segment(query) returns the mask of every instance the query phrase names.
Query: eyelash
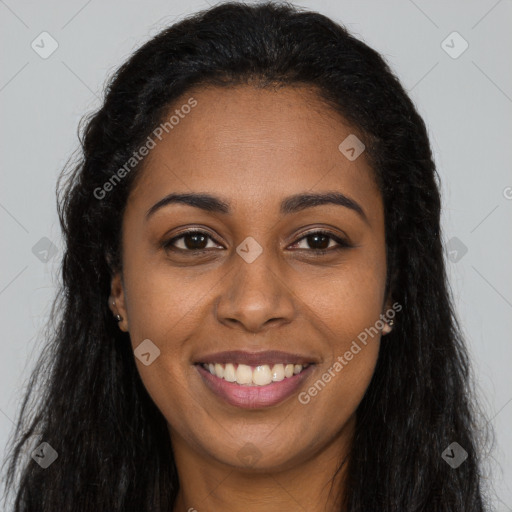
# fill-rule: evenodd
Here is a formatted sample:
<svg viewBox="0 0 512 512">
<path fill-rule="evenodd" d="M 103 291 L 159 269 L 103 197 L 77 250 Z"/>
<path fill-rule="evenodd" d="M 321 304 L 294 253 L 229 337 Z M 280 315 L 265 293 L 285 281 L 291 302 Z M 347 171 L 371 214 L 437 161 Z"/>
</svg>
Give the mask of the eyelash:
<svg viewBox="0 0 512 512">
<path fill-rule="evenodd" d="M 316 256 L 322 256 L 332 252 L 336 252 L 344 249 L 354 247 L 345 240 L 327 231 L 321 230 L 315 230 L 317 231 L 312 231 L 305 234 L 293 244 L 298 243 L 312 235 L 323 235 L 333 240 L 339 244 L 338 247 L 327 249 L 297 249 L 300 250 L 305 250 L 312 253 Z M 209 249 L 196 249 L 198 250 L 181 249 L 173 247 L 173 244 L 178 240 L 188 235 L 193 235 L 197 234 L 204 235 L 216 243 L 220 245 L 209 233 L 201 230 L 190 230 L 181 233 L 178 235 L 170 239 L 165 241 L 161 244 L 164 249 L 167 250 L 177 251 L 200 254 L 209 252 Z"/>
</svg>

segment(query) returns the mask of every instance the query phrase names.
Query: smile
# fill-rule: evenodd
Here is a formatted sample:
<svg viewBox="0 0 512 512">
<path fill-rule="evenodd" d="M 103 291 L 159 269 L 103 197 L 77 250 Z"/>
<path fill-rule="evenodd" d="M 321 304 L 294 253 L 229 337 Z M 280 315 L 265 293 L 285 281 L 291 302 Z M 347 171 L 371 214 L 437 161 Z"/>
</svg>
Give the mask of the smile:
<svg viewBox="0 0 512 512">
<path fill-rule="evenodd" d="M 223 364 L 219 363 L 203 363 L 202 366 L 214 376 L 225 380 L 225 381 L 247 386 L 265 386 L 273 382 L 279 382 L 285 379 L 290 378 L 300 373 L 310 365 L 307 364 L 303 365 L 299 364 L 275 364 L 271 366 L 266 364 L 253 367 L 248 365 L 232 363 Z"/>
<path fill-rule="evenodd" d="M 311 373 L 315 364 L 285 364 L 261 365 L 253 367 L 245 364 L 225 363 L 203 363 L 194 365 L 206 387 L 219 398 L 231 405 L 239 408 L 256 409 L 273 406 L 279 404 L 298 391 L 303 382 Z"/>
</svg>

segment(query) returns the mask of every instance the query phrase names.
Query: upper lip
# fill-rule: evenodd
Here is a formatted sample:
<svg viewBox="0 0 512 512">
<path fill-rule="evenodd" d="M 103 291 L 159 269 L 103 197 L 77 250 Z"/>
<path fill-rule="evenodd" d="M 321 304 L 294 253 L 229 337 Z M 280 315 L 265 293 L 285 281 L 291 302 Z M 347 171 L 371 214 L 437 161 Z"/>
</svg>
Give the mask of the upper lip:
<svg viewBox="0 0 512 512">
<path fill-rule="evenodd" d="M 237 350 L 233 351 L 226 351 L 208 354 L 197 358 L 194 364 L 208 363 L 217 363 L 221 364 L 234 363 L 244 364 L 250 366 L 257 366 L 266 364 L 270 365 L 275 364 L 314 364 L 314 359 L 310 356 L 306 356 L 295 353 L 291 353 L 273 350 L 269 351 L 251 352 Z"/>
</svg>

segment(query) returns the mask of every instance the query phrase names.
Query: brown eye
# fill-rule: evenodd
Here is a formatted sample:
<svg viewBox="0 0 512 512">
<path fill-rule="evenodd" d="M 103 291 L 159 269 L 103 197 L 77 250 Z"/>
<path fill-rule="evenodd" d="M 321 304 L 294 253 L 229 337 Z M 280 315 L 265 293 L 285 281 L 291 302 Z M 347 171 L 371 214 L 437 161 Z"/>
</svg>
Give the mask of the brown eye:
<svg viewBox="0 0 512 512">
<path fill-rule="evenodd" d="M 298 250 L 304 250 L 311 252 L 315 255 L 322 255 L 334 251 L 352 247 L 352 245 L 345 240 L 329 232 L 321 231 L 315 231 L 307 234 L 293 244 L 296 245 L 304 241 L 307 247 L 299 247 Z M 187 252 L 202 252 L 214 248 L 213 246 L 208 247 L 208 239 L 217 244 L 217 243 L 207 232 L 196 230 L 190 230 L 182 233 L 162 243 L 162 247 L 168 250 Z"/>
<path fill-rule="evenodd" d="M 166 249 L 189 252 L 200 251 L 207 250 L 208 239 L 215 241 L 208 233 L 201 231 L 195 230 L 185 232 L 163 243 L 162 246 Z M 181 247 L 177 246 L 177 242 L 180 242 Z"/>
<path fill-rule="evenodd" d="M 329 232 L 323 231 L 315 231 L 307 234 L 293 244 L 296 245 L 304 241 L 307 247 L 298 248 L 298 250 L 308 250 L 308 249 L 316 255 L 322 255 L 332 251 L 339 250 L 353 246 L 345 240 Z M 333 241 L 335 245 L 331 245 Z"/>
</svg>

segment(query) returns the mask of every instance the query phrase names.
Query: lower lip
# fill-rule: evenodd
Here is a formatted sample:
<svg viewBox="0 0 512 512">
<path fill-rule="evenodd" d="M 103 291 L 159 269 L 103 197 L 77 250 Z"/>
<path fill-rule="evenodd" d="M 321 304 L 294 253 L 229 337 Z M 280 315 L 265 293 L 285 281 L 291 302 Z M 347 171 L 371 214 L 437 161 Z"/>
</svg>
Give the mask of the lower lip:
<svg viewBox="0 0 512 512">
<path fill-rule="evenodd" d="M 206 384 L 215 394 L 230 404 L 237 407 L 249 409 L 261 408 L 276 405 L 294 394 L 311 372 L 314 366 L 312 363 L 300 373 L 278 382 L 273 382 L 264 386 L 248 386 L 226 381 L 225 379 L 214 376 L 200 364 L 196 364 L 199 373 Z"/>
</svg>

